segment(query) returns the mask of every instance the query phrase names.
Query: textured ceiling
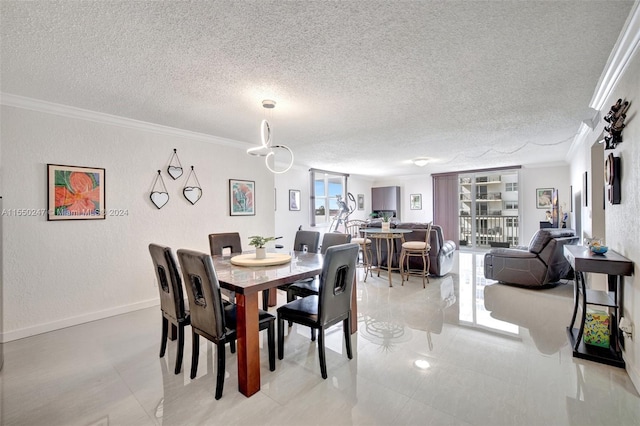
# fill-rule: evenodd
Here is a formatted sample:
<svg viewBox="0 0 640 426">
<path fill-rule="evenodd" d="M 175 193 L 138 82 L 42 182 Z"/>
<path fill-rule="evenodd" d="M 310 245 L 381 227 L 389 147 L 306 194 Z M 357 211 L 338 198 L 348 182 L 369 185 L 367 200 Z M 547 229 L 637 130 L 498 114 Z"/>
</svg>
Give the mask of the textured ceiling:
<svg viewBox="0 0 640 426">
<path fill-rule="evenodd" d="M 259 121 L 266 116 L 260 101 L 273 98 L 278 106 L 269 114 L 275 142 L 293 148 L 298 165 L 371 176 L 399 175 L 562 161 L 586 113 L 591 97 L 632 5 L 633 1 L 412 1 L 278 2 L 265 1 L 137 2 L 1 1 L 1 91 L 230 139 L 243 148 L 259 143 Z M 424 169 L 406 163 L 419 155 L 434 158 Z"/>
</svg>

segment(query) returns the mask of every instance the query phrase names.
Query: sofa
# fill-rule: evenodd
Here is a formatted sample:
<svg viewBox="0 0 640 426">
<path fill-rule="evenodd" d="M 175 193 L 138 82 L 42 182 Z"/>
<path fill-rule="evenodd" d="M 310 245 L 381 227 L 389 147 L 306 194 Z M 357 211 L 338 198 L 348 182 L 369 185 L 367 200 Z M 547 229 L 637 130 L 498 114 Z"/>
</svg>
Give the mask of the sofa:
<svg viewBox="0 0 640 426">
<path fill-rule="evenodd" d="M 445 241 L 443 237 L 443 232 L 441 227 L 437 225 L 432 225 L 430 237 L 430 247 L 429 255 L 430 261 L 429 274 L 436 276 L 443 276 L 450 272 L 453 266 L 456 246 L 454 242 L 449 240 Z M 411 233 L 404 234 L 405 241 L 425 241 L 427 223 L 396 222 L 392 222 L 390 228 L 412 229 Z M 380 244 L 381 254 L 380 265 L 386 267 L 388 254 L 386 240 L 372 239 L 372 255 L 373 253 L 372 265 L 378 265 L 377 252 L 377 244 Z M 392 268 L 397 268 L 401 250 L 400 240 L 396 239 L 394 245 L 394 252 L 392 258 Z M 413 257 L 409 259 L 409 267 L 412 269 L 424 269 L 421 257 Z M 381 221 L 376 220 L 369 222 L 368 227 L 381 227 Z"/>
<path fill-rule="evenodd" d="M 566 229 L 547 228 L 538 230 L 531 239 L 528 246 L 521 246 L 513 248 L 493 248 L 484 256 L 484 272 L 485 278 L 496 280 L 505 283 L 529 287 L 540 287 L 556 283 L 561 279 L 570 277 L 572 271 L 570 265 L 564 256 L 563 249 L 565 244 L 576 245 L 579 239 L 574 230 Z"/>
</svg>

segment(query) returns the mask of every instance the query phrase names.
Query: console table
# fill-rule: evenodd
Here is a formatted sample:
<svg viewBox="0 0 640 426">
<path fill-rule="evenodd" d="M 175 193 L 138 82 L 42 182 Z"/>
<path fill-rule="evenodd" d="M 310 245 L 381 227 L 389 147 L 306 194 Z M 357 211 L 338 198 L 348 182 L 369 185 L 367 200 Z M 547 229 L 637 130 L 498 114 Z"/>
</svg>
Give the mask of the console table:
<svg viewBox="0 0 640 426">
<path fill-rule="evenodd" d="M 619 339 L 618 325 L 619 315 L 622 311 L 623 297 L 622 292 L 623 288 L 622 284 L 623 276 L 630 276 L 633 272 L 633 262 L 621 255 L 611 250 L 604 254 L 593 254 L 588 247 L 573 245 L 564 245 L 564 255 L 571 265 L 575 273 L 574 308 L 571 322 L 567 329 L 569 341 L 573 348 L 573 356 L 622 368 L 626 367 L 621 351 L 625 341 Z M 595 305 L 608 308 L 610 319 L 610 343 L 608 348 L 601 347 L 585 344 L 582 339 L 588 305 Z M 605 273 L 608 277 L 608 291 L 587 290 L 584 273 Z M 577 317 L 577 312 L 580 307 L 582 312 L 579 328 L 574 328 Z"/>
</svg>

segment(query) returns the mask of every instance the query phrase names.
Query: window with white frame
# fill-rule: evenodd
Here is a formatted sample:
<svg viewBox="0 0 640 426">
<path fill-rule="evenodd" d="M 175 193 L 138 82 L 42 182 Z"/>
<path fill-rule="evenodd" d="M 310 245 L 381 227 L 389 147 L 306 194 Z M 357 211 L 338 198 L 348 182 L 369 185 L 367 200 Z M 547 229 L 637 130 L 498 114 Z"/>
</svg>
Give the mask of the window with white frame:
<svg viewBox="0 0 640 426">
<path fill-rule="evenodd" d="M 518 191 L 518 183 L 516 182 L 508 182 L 506 183 L 505 184 L 505 192 L 514 192 Z"/>
<path fill-rule="evenodd" d="M 310 169 L 310 177 L 311 187 L 310 194 L 312 210 L 310 214 L 310 226 L 316 226 L 329 225 L 338 214 L 340 209 L 338 203 L 339 199 L 345 200 L 347 191 L 347 174 L 334 173 L 316 169 Z"/>
</svg>

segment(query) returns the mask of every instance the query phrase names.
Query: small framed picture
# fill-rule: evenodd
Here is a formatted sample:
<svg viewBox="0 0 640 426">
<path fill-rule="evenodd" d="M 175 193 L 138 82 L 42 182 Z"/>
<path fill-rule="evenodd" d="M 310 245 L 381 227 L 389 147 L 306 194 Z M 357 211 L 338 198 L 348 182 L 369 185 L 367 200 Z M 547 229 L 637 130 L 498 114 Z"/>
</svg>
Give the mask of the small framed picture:
<svg viewBox="0 0 640 426">
<path fill-rule="evenodd" d="M 48 164 L 48 185 L 48 213 L 47 217 L 48 221 L 70 220 L 105 219 L 105 168 L 97 168 Z"/>
<path fill-rule="evenodd" d="M 289 190 L 289 210 L 292 211 L 299 211 L 301 210 L 300 206 L 300 202 L 301 194 L 300 190 Z"/>
<path fill-rule="evenodd" d="M 410 197 L 410 209 L 413 210 L 421 210 L 422 208 L 422 198 L 421 194 L 411 194 Z"/>
<path fill-rule="evenodd" d="M 357 209 L 360 210 L 364 210 L 364 194 L 358 194 L 357 197 Z"/>
<path fill-rule="evenodd" d="M 538 209 L 551 209 L 552 205 L 552 201 L 553 193 L 554 188 L 536 188 L 536 204 Z"/>
<path fill-rule="evenodd" d="M 229 196 L 230 216 L 236 216 L 255 215 L 255 182 L 253 181 L 229 179 Z"/>
</svg>

